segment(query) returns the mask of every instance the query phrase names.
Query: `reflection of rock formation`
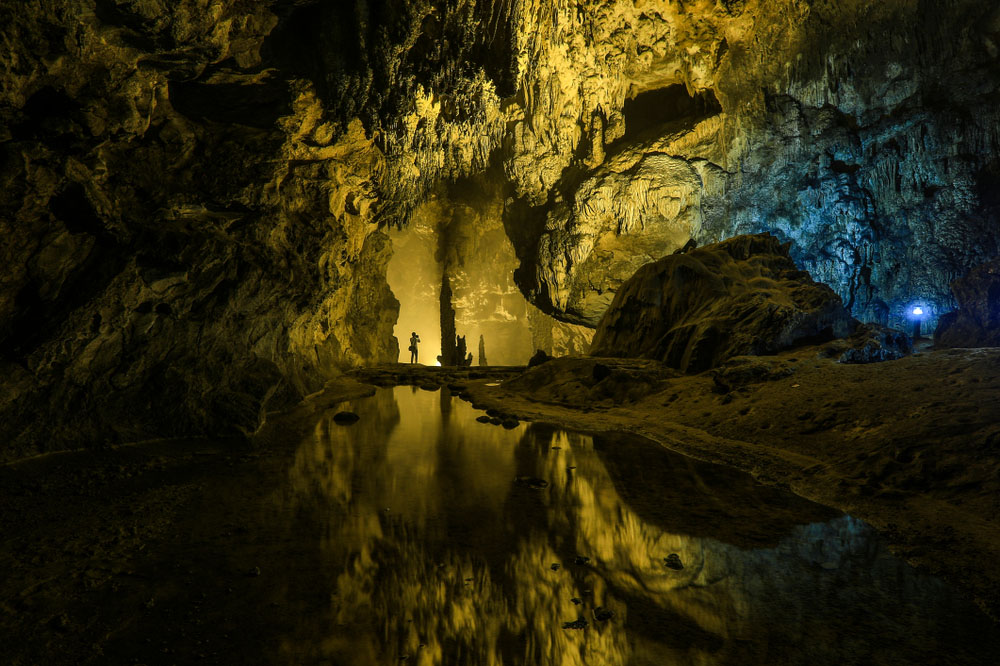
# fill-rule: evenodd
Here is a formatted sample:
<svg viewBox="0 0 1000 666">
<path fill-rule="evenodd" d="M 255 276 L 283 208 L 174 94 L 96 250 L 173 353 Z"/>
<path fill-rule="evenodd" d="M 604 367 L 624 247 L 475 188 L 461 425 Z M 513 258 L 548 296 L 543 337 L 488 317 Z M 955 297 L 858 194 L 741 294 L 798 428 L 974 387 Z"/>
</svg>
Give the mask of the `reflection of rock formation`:
<svg viewBox="0 0 1000 666">
<path fill-rule="evenodd" d="M 299 534 L 299 538 L 321 538 L 323 571 L 317 578 L 333 580 L 330 615 L 316 619 L 310 631 L 322 637 L 312 657 L 354 663 L 394 663 L 407 656 L 422 664 L 480 663 L 579 664 L 877 663 L 884 651 L 891 662 L 914 663 L 947 649 L 959 663 L 975 663 L 996 648 L 993 631 L 937 581 L 920 576 L 885 553 L 868 528 L 847 516 L 829 520 L 829 512 L 729 471 L 683 459 L 644 441 L 592 437 L 524 426 L 510 432 L 476 423 L 469 406 L 432 393 L 399 387 L 394 390 L 401 420 L 394 428 L 380 428 L 374 418 L 380 410 L 392 414 L 391 391 L 381 391 L 370 406 L 354 405 L 369 429 L 333 428 L 302 444 L 292 476 L 298 506 L 324 506 L 329 520 L 322 535 Z M 512 483 L 517 476 L 539 477 L 550 483 L 544 491 Z M 562 628 L 580 617 L 588 623 L 582 631 Z M 614 613 L 610 619 L 594 619 L 597 606 Z M 853 616 L 864 612 L 865 627 L 858 627 Z"/>
</svg>

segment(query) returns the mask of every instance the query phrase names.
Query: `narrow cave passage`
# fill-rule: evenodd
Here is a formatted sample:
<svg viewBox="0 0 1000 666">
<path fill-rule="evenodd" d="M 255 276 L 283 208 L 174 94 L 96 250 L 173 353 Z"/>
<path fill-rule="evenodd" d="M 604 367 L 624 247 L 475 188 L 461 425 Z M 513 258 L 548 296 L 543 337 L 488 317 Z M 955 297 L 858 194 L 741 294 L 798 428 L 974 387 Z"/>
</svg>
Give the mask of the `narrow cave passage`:
<svg viewBox="0 0 1000 666">
<path fill-rule="evenodd" d="M 434 366 L 441 351 L 441 294 L 442 276 L 447 274 L 452 291 L 451 306 L 454 310 L 455 333 L 465 339 L 467 352 L 472 354 L 472 365 L 481 365 L 480 340 L 482 336 L 486 361 L 491 365 L 523 365 L 536 348 L 542 348 L 551 353 L 551 328 L 558 324 L 532 307 L 514 283 L 513 274 L 517 261 L 513 248 L 504 231 L 496 203 L 491 201 L 475 207 L 442 198 L 418 207 L 407 229 L 390 231 L 394 252 L 388 266 L 387 281 L 400 303 L 400 313 L 394 331 L 400 347 L 399 362 L 409 363 L 408 339 L 413 331 L 420 336 L 419 363 Z"/>
<path fill-rule="evenodd" d="M 435 258 L 436 241 L 432 231 L 420 225 L 414 225 L 406 230 L 394 230 L 390 232 L 393 248 L 393 255 L 388 265 L 387 280 L 391 290 L 400 303 L 399 315 L 393 333 L 399 343 L 399 363 L 410 362 L 409 339 L 412 332 L 417 332 L 420 337 L 418 362 L 433 366 L 441 348 L 439 316 L 439 301 L 441 268 Z"/>
</svg>

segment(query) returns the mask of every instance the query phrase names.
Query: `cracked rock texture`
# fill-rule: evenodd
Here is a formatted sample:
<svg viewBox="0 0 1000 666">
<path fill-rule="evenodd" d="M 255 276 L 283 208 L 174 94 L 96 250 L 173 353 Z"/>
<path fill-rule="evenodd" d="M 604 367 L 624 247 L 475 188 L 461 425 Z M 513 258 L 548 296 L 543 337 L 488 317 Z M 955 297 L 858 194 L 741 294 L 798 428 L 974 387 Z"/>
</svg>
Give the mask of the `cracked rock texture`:
<svg viewBox="0 0 1000 666">
<path fill-rule="evenodd" d="M 650 358 L 685 372 L 699 372 L 717 366 L 735 356 L 769 354 L 798 345 L 845 337 L 856 327 L 840 298 L 828 286 L 813 282 L 807 273 L 799 270 L 788 256 L 787 247 L 769 234 L 737 237 L 683 254 L 670 255 L 641 268 L 619 291 L 597 328 L 590 351 L 593 356 Z"/>
<path fill-rule="evenodd" d="M 1000 260 L 995 260 L 977 267 L 966 276 L 952 282 L 951 287 L 960 307 L 956 310 L 942 316 L 934 333 L 935 346 L 946 347 L 991 347 L 1000 346 Z"/>
<path fill-rule="evenodd" d="M 280 19 L 266 3 L 60 1 L 4 4 L 0 11 L 5 53 L 0 84 L 0 259 L 5 267 L 0 283 L 0 346 L 4 376 L 0 398 L 0 460 L 60 448 L 190 434 L 240 435 L 256 430 L 267 408 L 280 407 L 319 387 L 338 366 L 397 357 L 391 332 L 397 305 L 383 278 L 391 249 L 375 223 L 371 184 L 385 171 L 384 158 L 357 121 L 336 130 L 326 119 L 313 84 L 274 69 L 260 54 Z"/>
<path fill-rule="evenodd" d="M 1 435 L 5 457 L 71 446 L 166 435 L 252 432 L 266 410 L 317 388 L 340 366 L 394 360 L 399 352 L 391 331 L 398 307 L 384 279 L 391 249 L 384 227 L 402 226 L 441 184 L 487 176 L 499 198 L 488 214 L 499 217 L 516 254 L 515 283 L 544 317 L 593 328 L 616 292 L 637 268 L 694 238 L 702 244 L 761 230 L 794 242 L 790 256 L 816 279 L 831 285 L 858 319 L 899 326 L 905 305 L 917 298 L 939 313 L 955 306 L 946 285 L 997 254 L 1000 205 L 1000 7 L 988 0 L 847 0 L 699 0 L 683 3 L 646 0 L 220 0 L 33 0 L 0 6 L 0 260 Z M 558 349 L 573 351 L 585 335 L 540 321 Z"/>
</svg>

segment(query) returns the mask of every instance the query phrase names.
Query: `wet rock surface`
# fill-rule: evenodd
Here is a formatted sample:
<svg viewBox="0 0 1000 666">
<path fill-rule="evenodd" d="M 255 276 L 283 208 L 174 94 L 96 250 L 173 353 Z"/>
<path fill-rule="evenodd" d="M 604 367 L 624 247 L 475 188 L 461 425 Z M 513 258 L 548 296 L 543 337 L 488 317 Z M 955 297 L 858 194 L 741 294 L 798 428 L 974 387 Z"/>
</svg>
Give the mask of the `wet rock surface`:
<svg viewBox="0 0 1000 666">
<path fill-rule="evenodd" d="M 788 248 L 768 233 L 734 238 L 682 254 L 667 256 L 642 268 L 622 286 L 599 325 L 591 347 L 591 355 L 605 357 L 634 357 L 654 359 L 685 372 L 699 372 L 716 366 L 733 356 L 773 353 L 796 345 L 843 337 L 853 330 L 855 323 L 836 294 L 827 286 L 814 282 L 807 273 L 798 269 L 788 254 Z"/>
<path fill-rule="evenodd" d="M 259 427 L 267 410 L 285 408 L 318 389 L 344 365 L 397 357 L 391 332 L 397 305 L 383 278 L 390 251 L 387 237 L 372 223 L 371 184 L 382 170 L 380 153 L 359 123 L 332 124 L 312 83 L 296 75 L 292 54 L 277 55 L 266 44 L 288 21 L 271 11 L 276 3 L 219 3 L 209 13 L 195 3 L 74 1 L 6 4 L 0 14 L 9 43 L 0 89 L 0 235 L 0 261 L 11 267 L 0 281 L 0 344 L 4 389 L 0 395 L 0 461 L 43 451 L 193 434 L 250 435 Z"/>
<path fill-rule="evenodd" d="M 1000 259 L 978 266 L 966 276 L 951 282 L 951 288 L 960 308 L 942 316 L 934 333 L 934 345 L 942 347 L 1000 347 Z"/>
</svg>

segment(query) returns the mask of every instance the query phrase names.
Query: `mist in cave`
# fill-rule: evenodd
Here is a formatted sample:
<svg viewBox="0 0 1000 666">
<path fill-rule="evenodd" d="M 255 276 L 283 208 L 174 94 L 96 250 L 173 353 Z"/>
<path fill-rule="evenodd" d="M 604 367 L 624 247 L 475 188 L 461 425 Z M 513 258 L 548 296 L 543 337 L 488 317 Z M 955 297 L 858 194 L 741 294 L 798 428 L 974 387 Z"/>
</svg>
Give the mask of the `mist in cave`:
<svg viewBox="0 0 1000 666">
<path fill-rule="evenodd" d="M 993 0 L 846 2 L 715 0 L 693 3 L 628 0 L 222 0 L 45 0 L 0 3 L 0 525 L 0 663 L 7 664 L 776 664 L 990 664 L 1000 642 L 1000 10 Z M 408 349 L 411 333 L 420 335 L 418 363 Z"/>
</svg>

